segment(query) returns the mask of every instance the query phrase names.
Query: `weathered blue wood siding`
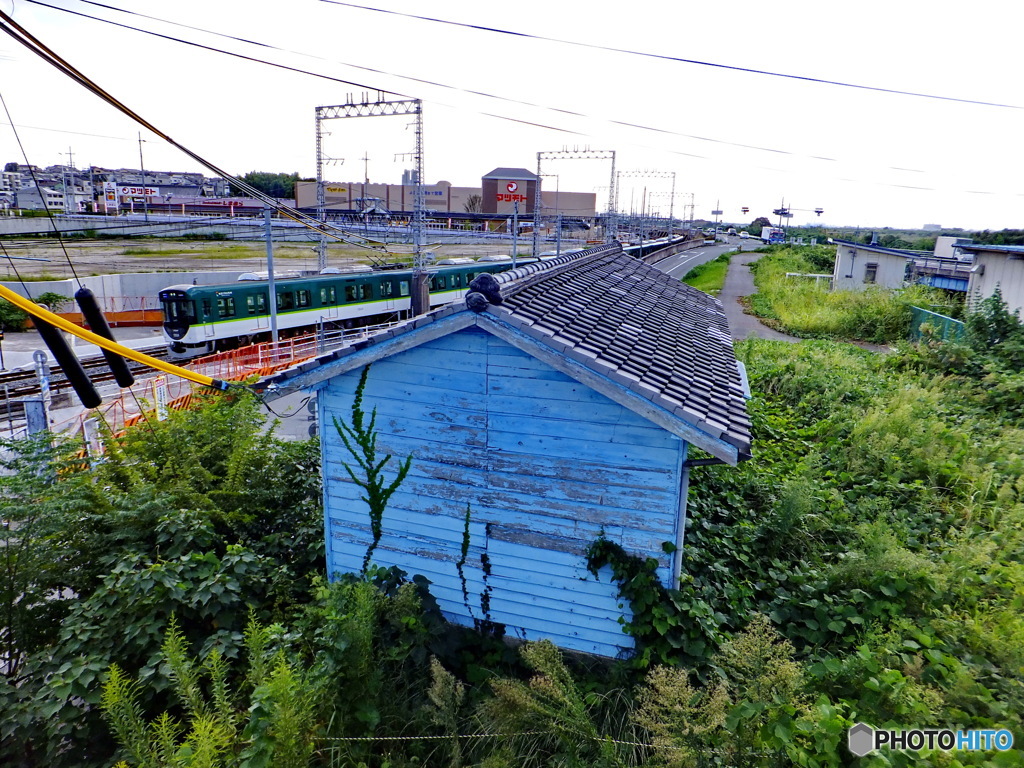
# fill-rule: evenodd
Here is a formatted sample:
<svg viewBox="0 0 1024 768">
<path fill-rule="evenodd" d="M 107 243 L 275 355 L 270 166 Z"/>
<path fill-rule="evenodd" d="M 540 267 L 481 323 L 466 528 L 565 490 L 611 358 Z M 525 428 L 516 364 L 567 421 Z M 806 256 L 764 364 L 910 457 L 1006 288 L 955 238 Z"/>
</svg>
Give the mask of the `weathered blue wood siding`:
<svg viewBox="0 0 1024 768">
<path fill-rule="evenodd" d="M 621 605 L 606 572 L 598 579 L 586 570 L 584 551 L 601 533 L 639 556 L 659 558 L 662 581 L 670 581 L 671 557 L 663 553 L 661 543 L 678 541 L 681 469 L 686 445 L 677 437 L 484 331 L 469 328 L 377 362 L 371 368 L 364 400 L 366 409 L 376 408 L 380 447 L 400 458 L 413 454 L 412 470 L 383 517 L 383 534 L 373 562 L 426 576 L 447 618 L 466 625 L 482 618 L 481 593 L 490 589 L 490 620 L 506 624 L 510 632 L 526 639 L 548 638 L 565 648 L 612 656 L 633 644 L 618 621 L 629 609 Z M 348 419 L 359 370 L 333 377 L 319 395 L 323 441 L 328 572 L 358 571 L 370 540 L 368 511 L 342 465 L 351 460 L 330 421 Z M 467 504 L 470 508 L 470 545 L 463 569 L 468 600 L 458 573 Z"/>
</svg>

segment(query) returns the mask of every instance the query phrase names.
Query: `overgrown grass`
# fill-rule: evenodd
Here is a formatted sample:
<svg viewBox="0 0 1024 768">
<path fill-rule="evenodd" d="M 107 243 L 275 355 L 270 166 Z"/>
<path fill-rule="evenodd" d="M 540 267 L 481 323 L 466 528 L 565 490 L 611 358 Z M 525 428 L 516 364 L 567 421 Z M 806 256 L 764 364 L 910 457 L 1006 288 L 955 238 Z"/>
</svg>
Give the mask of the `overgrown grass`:
<svg viewBox="0 0 1024 768">
<path fill-rule="evenodd" d="M 699 265 L 690 270 L 682 279 L 683 282 L 699 290 L 712 295 L 717 295 L 723 287 L 732 253 L 724 253 L 712 261 Z"/>
<path fill-rule="evenodd" d="M 828 246 L 785 246 L 774 248 L 752 265 L 758 293 L 750 298 L 750 307 L 755 314 L 771 322 L 778 328 L 794 335 L 809 338 L 861 340 L 879 343 L 893 342 L 905 338 L 909 329 L 911 305 L 926 306 L 947 301 L 940 291 L 921 286 L 913 286 L 896 290 L 874 287 L 863 290 L 830 290 L 827 281 L 815 281 L 809 278 L 787 277 L 785 273 L 830 273 L 834 250 Z"/>
</svg>

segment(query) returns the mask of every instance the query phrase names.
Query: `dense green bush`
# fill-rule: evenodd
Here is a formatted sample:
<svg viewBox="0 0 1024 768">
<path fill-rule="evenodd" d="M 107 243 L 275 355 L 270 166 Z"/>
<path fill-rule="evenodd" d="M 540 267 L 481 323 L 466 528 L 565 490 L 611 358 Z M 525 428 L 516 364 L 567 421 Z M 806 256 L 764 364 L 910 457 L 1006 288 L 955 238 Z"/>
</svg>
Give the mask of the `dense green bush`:
<svg viewBox="0 0 1024 768">
<path fill-rule="evenodd" d="M 1024 429 L 992 403 L 1015 392 L 1018 325 L 995 303 L 970 322 L 967 363 L 942 367 L 956 356 L 904 345 L 886 357 L 830 341 L 740 343 L 737 350 L 750 375 L 755 457 L 737 467 L 709 466 L 692 469 L 681 582 L 669 589 L 657 582 L 654 566 L 601 539 L 593 544 L 592 565 L 611 564 L 633 616 L 624 626 L 637 643 L 637 654 L 616 663 L 563 655 L 546 643 L 512 648 L 443 623 L 424 579 L 374 568 L 328 585 L 322 579 L 322 526 L 314 444 L 283 445 L 262 433 L 253 400 L 216 397 L 203 410 L 141 428 L 114 444 L 106 462 L 92 472 L 46 443 L 14 444 L 0 495 L 7 544 L 5 652 L 17 669 L 0 683 L 2 758 L 16 766 L 141 765 L 131 750 L 167 745 L 165 765 L 198 765 L 195 746 L 220 745 L 208 765 L 521 766 L 845 766 L 845 730 L 856 721 L 891 727 L 1007 728 L 1024 744 Z M 857 765 L 1020 765 L 1017 748 L 1003 754 L 882 752 Z M 105 684 L 108 721 L 100 716 Z"/>
<path fill-rule="evenodd" d="M 912 286 L 899 290 L 871 287 L 864 290 L 830 290 L 828 280 L 786 276 L 787 273 L 831 274 L 835 248 L 828 246 L 771 246 L 767 254 L 751 265 L 758 291 L 750 300 L 750 305 L 755 314 L 770 321 L 781 330 L 800 337 L 855 340 L 883 343 L 904 339 L 908 334 L 911 305 L 927 306 L 943 300 L 939 291 L 920 286 Z"/>
</svg>

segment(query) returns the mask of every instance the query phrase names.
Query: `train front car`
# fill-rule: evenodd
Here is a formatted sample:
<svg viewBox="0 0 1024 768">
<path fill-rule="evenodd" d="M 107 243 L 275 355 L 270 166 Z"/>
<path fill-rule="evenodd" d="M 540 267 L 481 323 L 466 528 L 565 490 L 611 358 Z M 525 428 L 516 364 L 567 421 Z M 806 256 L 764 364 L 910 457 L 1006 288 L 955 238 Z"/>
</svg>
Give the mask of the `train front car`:
<svg viewBox="0 0 1024 768">
<path fill-rule="evenodd" d="M 188 293 L 193 286 L 183 285 L 177 285 L 163 289 L 158 293 L 163 315 L 163 330 L 171 352 L 179 355 L 185 353 L 188 348 L 187 342 L 192 326 L 196 324 L 197 319 L 195 302 Z"/>
</svg>

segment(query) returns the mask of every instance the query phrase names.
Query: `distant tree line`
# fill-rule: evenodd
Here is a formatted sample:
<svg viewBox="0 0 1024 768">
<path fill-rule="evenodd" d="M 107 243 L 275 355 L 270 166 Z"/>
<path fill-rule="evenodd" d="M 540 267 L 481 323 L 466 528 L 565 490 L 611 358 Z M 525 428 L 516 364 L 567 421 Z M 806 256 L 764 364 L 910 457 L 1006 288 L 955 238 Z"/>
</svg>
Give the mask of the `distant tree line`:
<svg viewBox="0 0 1024 768">
<path fill-rule="evenodd" d="M 269 196 L 277 198 L 295 198 L 295 182 L 300 181 L 316 181 L 311 178 L 301 179 L 297 173 L 280 173 L 252 171 L 240 177 L 240 180 Z M 248 194 L 232 182 L 230 186 L 232 195 L 243 196 Z"/>
</svg>

